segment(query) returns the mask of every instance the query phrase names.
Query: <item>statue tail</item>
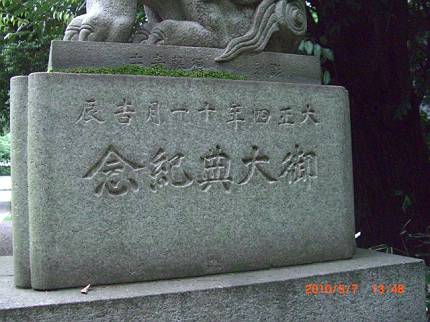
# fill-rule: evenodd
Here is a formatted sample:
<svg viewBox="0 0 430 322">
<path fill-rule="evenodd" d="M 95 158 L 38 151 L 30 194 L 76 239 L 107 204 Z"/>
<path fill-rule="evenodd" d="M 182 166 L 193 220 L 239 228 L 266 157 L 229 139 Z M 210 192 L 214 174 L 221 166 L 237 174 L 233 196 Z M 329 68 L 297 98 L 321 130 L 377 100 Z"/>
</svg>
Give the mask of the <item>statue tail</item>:
<svg viewBox="0 0 430 322">
<path fill-rule="evenodd" d="M 257 53 L 263 51 L 274 32 L 280 31 L 285 32 L 291 37 L 299 37 L 305 35 L 307 26 L 305 6 L 303 0 L 263 0 L 256 10 L 251 28 L 245 35 L 232 39 L 227 46 L 223 54 L 215 59 L 217 62 L 223 62 L 231 60 L 240 54 L 246 52 L 250 52 Z"/>
</svg>

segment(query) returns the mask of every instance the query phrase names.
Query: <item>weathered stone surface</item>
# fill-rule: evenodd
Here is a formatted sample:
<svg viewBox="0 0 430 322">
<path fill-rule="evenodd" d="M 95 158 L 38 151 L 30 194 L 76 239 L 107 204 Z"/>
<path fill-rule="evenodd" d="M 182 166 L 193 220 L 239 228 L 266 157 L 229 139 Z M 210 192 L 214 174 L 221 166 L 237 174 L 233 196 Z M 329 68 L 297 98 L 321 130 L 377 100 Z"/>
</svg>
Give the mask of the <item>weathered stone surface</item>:
<svg viewBox="0 0 430 322">
<path fill-rule="evenodd" d="M 12 256 L 12 224 L 9 222 L 0 222 L 0 256 Z"/>
<path fill-rule="evenodd" d="M 401 322 L 406 321 L 425 322 L 425 289 L 424 264 L 419 260 L 363 250 L 358 250 L 353 259 L 252 272 L 227 274 L 186 279 L 110 286 L 93 288 L 88 295 L 81 295 L 78 289 L 73 289 L 42 293 L 29 290 L 18 290 L 13 287 L 11 262 L 10 258 L 0 258 L 0 321 L 204 321 L 378 321 Z M 322 284 L 332 290 L 337 286 L 336 294 L 306 294 L 312 284 Z M 374 293 L 373 284 L 384 285 L 387 290 L 385 294 Z M 406 286 L 403 294 L 391 292 L 400 289 L 394 284 Z"/>
<path fill-rule="evenodd" d="M 253 53 L 262 51 L 266 48 L 273 51 L 294 53 L 301 39 L 306 34 L 307 24 L 306 6 L 303 0 L 240 0 L 214 1 L 196 0 L 192 1 L 182 0 L 165 0 L 161 1 L 153 0 L 124 0 L 120 1 L 108 0 L 86 0 L 87 14 L 75 18 L 68 27 L 65 34 L 64 40 L 126 42 L 130 39 L 139 6 L 145 6 L 147 22 L 133 40 L 149 44 L 225 48 L 224 52 L 217 60 L 228 61 L 244 53 Z"/>
<path fill-rule="evenodd" d="M 347 93 L 343 88 L 261 82 L 151 77 L 40 73 L 29 76 L 29 185 L 32 287 L 36 289 L 52 289 L 88 284 L 106 284 L 261 269 L 352 257 L 354 249 L 354 226 L 350 135 Z"/>
<path fill-rule="evenodd" d="M 162 46 L 120 43 L 79 42 L 53 41 L 51 47 L 49 67 L 55 70 L 76 67 L 107 67 L 127 65 L 138 65 L 142 66 L 163 65 L 168 68 L 192 70 L 190 69 L 205 69 L 225 71 L 245 76 L 250 80 L 258 80 L 315 84 L 321 84 L 321 71 L 319 59 L 314 56 L 301 56 L 297 55 L 265 52 L 255 55 L 248 55 L 242 56 L 230 62 L 218 63 L 213 60 L 223 51 L 215 48 L 197 48 L 177 46 Z"/>
<path fill-rule="evenodd" d="M 27 107 L 28 87 L 28 77 L 24 76 L 19 76 L 11 79 L 10 105 L 11 107 L 11 132 L 12 138 L 11 142 L 12 196 L 11 204 L 13 219 L 13 235 L 14 239 L 13 248 L 15 268 L 15 282 L 17 287 L 22 287 L 27 288 L 31 287 L 30 282 L 30 266 L 29 243 L 29 227 L 27 169 L 27 117 L 28 111 Z"/>
</svg>

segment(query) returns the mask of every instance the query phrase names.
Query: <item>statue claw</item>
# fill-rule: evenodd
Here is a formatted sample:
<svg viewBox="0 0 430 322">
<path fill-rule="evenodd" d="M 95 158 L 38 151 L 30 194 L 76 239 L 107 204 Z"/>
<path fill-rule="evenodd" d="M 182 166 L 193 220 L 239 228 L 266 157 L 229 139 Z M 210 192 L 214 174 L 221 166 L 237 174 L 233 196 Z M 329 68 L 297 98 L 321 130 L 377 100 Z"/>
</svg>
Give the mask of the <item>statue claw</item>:
<svg viewBox="0 0 430 322">
<path fill-rule="evenodd" d="M 66 30 L 63 40 L 68 41 L 95 41 L 118 42 L 128 42 L 132 26 L 134 22 L 133 17 L 123 16 L 125 17 L 111 17 L 106 15 L 102 12 L 96 11 L 98 12 L 91 12 L 85 15 L 80 16 L 72 20 Z"/>
<path fill-rule="evenodd" d="M 88 41 L 89 39 L 89 37 L 92 33 L 93 32 L 89 29 L 84 28 L 83 30 L 82 28 L 79 34 L 79 41 Z"/>
<path fill-rule="evenodd" d="M 76 41 L 79 39 L 79 35 L 82 23 L 86 15 L 82 15 L 73 19 L 71 23 L 68 26 L 65 33 L 63 40 L 66 41 Z"/>
</svg>

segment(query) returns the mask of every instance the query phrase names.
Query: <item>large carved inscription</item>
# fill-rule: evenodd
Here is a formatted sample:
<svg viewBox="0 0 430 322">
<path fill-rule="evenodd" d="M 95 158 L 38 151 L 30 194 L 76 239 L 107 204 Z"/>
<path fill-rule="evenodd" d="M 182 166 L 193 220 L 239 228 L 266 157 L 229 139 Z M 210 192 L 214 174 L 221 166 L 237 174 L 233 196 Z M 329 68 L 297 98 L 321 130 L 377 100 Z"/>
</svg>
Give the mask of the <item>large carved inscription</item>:
<svg viewBox="0 0 430 322">
<path fill-rule="evenodd" d="M 221 143 L 193 155 L 184 151 L 169 151 L 163 146 L 151 147 L 154 152 L 142 151 L 142 155 L 148 156 L 144 161 L 131 160 L 125 151 L 113 145 L 106 147 L 103 155 L 95 156 L 93 162 L 82 178 L 92 182 L 94 195 L 120 196 L 138 192 L 141 188 L 156 193 L 164 189 L 186 189 L 196 185 L 202 192 L 209 192 L 214 186 L 226 193 L 230 193 L 234 187 L 239 188 L 252 183 L 253 178 L 258 177 L 269 185 L 284 184 L 288 185 L 305 184 L 309 185 L 318 178 L 318 156 L 314 150 L 295 144 L 286 147 L 281 151 L 272 151 L 278 157 L 274 157 L 264 146 L 252 145 L 246 148 L 247 152 L 236 158 L 231 157 L 235 151 L 228 151 Z M 226 106 L 217 106 L 213 103 L 205 102 L 193 109 L 184 105 L 166 106 L 154 99 L 144 106 L 138 106 L 129 98 L 123 97 L 110 106 L 103 106 L 94 98 L 88 98 L 81 106 L 75 122 L 84 126 L 103 126 L 108 122 L 115 122 L 120 126 L 128 126 L 134 122 L 157 128 L 169 121 L 181 123 L 192 121 L 204 123 L 220 122 L 235 132 L 239 131 L 248 124 L 286 128 L 297 126 L 318 126 L 320 122 L 317 111 L 309 104 L 286 106 L 275 109 L 260 107 L 251 108 L 234 102 Z"/>
<path fill-rule="evenodd" d="M 194 172 L 187 170 L 191 167 L 187 166 L 188 157 L 182 153 L 169 154 L 162 148 L 146 162 L 142 164 L 128 159 L 113 146 L 109 146 L 103 154 L 90 168 L 82 178 L 95 181 L 94 193 L 98 196 L 105 194 L 113 196 L 125 195 L 130 192 L 137 192 L 144 182 L 149 182 L 148 187 L 154 194 L 167 187 L 176 188 L 187 188 L 195 184 L 204 192 L 208 192 L 213 186 L 221 186 L 228 194 L 234 186 L 242 186 L 250 184 L 252 178 L 259 176 L 268 184 L 284 184 L 310 183 L 318 177 L 318 159 L 316 153 L 309 151 L 305 151 L 297 145 L 287 152 L 278 172 L 274 173 L 265 168 L 271 161 L 270 156 L 263 153 L 259 146 L 251 146 L 248 154 L 241 159 L 242 165 L 246 170 L 244 175 L 240 176 L 237 174 L 239 169 L 232 167 L 232 160 L 228 153 L 219 145 L 200 155 L 200 167 L 194 167 Z M 144 180 L 143 176 L 150 180 Z"/>
</svg>

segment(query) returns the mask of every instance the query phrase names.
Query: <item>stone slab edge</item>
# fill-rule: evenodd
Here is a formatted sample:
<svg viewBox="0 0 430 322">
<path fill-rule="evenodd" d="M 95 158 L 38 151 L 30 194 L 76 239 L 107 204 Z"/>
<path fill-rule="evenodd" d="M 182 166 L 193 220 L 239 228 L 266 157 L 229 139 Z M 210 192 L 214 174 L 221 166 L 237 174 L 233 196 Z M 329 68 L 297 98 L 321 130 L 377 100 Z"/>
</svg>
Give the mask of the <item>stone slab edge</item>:
<svg viewBox="0 0 430 322">
<path fill-rule="evenodd" d="M 28 111 L 27 107 L 28 95 L 28 76 L 19 76 L 11 79 L 10 105 L 11 113 L 11 161 L 12 191 L 12 208 L 11 206 L 13 221 L 13 245 L 15 276 L 15 283 L 17 287 L 27 288 L 31 288 L 29 245 L 29 224 L 28 201 L 27 168 L 27 121 Z"/>
<path fill-rule="evenodd" d="M 73 289 L 42 293 L 31 290 L 18 290 L 13 287 L 9 273 L 10 257 L 0 258 L 0 321 L 14 319 L 50 321 L 66 320 L 83 321 L 93 320 L 104 321 L 117 319 L 166 321 L 171 320 L 203 320 L 244 321 L 255 320 L 278 321 L 282 320 L 299 321 L 342 321 L 346 319 L 377 321 L 425 321 L 425 266 L 421 260 L 365 250 L 358 250 L 353 259 L 244 273 L 236 273 L 185 279 L 96 287 L 87 295 L 80 294 L 79 289 Z M 330 283 L 359 284 L 359 292 L 354 295 L 305 295 L 305 286 L 310 283 Z M 399 282 L 407 286 L 404 295 L 387 294 L 383 296 L 372 294 L 372 283 L 382 283 L 386 285 Z"/>
<path fill-rule="evenodd" d="M 315 84 L 321 84 L 321 70 L 319 58 L 310 56 L 265 52 L 254 55 L 243 55 L 229 62 L 223 63 L 218 63 L 213 60 L 223 53 L 223 49 L 198 47 L 145 45 L 141 44 L 125 43 L 85 42 L 53 41 L 51 45 L 49 64 L 49 70 L 54 70 L 78 67 L 109 67 L 134 64 L 142 66 L 163 65 L 168 68 L 191 69 L 205 69 L 225 71 L 246 76 L 250 80 L 255 80 Z"/>
</svg>

